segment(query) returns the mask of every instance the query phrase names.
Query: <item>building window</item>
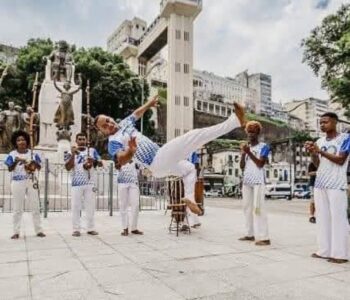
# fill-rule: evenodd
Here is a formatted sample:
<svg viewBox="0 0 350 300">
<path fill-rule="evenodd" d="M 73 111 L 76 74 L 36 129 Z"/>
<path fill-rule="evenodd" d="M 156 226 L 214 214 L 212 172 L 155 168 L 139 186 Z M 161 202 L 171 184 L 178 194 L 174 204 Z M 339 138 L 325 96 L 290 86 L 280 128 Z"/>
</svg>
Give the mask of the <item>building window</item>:
<svg viewBox="0 0 350 300">
<path fill-rule="evenodd" d="M 270 178 L 270 171 L 268 170 L 266 170 L 266 178 Z"/>
<path fill-rule="evenodd" d="M 206 111 L 207 113 L 208 109 L 208 103 L 207 102 L 203 102 L 203 111 Z"/>
<path fill-rule="evenodd" d="M 184 99 L 184 106 L 189 106 L 189 97 L 185 96 Z"/>
<path fill-rule="evenodd" d="M 239 169 L 235 169 L 235 177 L 239 177 Z"/>
<path fill-rule="evenodd" d="M 181 104 L 180 101 L 181 103 L 180 97 L 181 96 L 176 95 L 175 98 L 175 105 L 180 105 Z"/>
<path fill-rule="evenodd" d="M 184 64 L 184 73 L 187 74 L 189 73 L 189 64 Z"/>
<path fill-rule="evenodd" d="M 175 132 L 175 137 L 180 136 L 181 132 L 179 128 L 178 130 L 176 127 Z"/>
<path fill-rule="evenodd" d="M 214 113 L 214 105 L 213 104 L 209 104 L 209 111 L 210 113 Z"/>
<path fill-rule="evenodd" d="M 221 107 L 221 114 L 222 116 L 226 116 L 226 108 L 225 107 Z"/>
<path fill-rule="evenodd" d="M 135 27 L 137 28 L 135 29 L 139 29 L 139 25 L 137 23 Z"/>
<path fill-rule="evenodd" d="M 229 175 L 232 175 L 232 169 L 227 170 L 229 171 L 229 173 L 228 171 Z"/>
<path fill-rule="evenodd" d="M 202 108 L 202 102 L 201 101 L 197 101 L 197 110 L 201 110 Z"/>
<path fill-rule="evenodd" d="M 181 72 L 181 64 L 177 62 L 175 64 L 175 72 Z"/>
<path fill-rule="evenodd" d="M 189 41 L 190 40 L 190 36 L 189 32 L 185 31 L 184 32 L 184 39 L 185 41 Z"/>
<path fill-rule="evenodd" d="M 220 106 L 219 105 L 215 105 L 215 114 L 220 115 Z"/>
<path fill-rule="evenodd" d="M 177 40 L 181 39 L 181 31 L 179 30 L 175 30 L 175 35 L 176 39 L 179 39 Z"/>
</svg>

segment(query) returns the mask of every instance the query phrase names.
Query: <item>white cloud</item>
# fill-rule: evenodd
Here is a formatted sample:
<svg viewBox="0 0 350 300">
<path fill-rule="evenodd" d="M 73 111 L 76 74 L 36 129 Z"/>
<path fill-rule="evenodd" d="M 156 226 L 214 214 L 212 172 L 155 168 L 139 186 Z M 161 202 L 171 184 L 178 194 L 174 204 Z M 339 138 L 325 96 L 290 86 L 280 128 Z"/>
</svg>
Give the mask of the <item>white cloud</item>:
<svg viewBox="0 0 350 300">
<path fill-rule="evenodd" d="M 315 77 L 307 65 L 302 64 L 302 50 L 300 46 L 301 40 L 308 36 L 309 32 L 328 14 L 335 11 L 345 1 L 337 0 L 330 1 L 318 0 L 323 3 L 322 9 L 317 9 L 315 0 L 231 0 L 222 0 L 218 6 L 216 1 L 206 1 L 203 10 L 196 23 L 195 48 L 196 46 L 195 65 L 201 69 L 206 69 L 224 75 L 232 76 L 241 71 L 248 68 L 250 72 L 264 72 L 272 75 L 273 81 L 273 101 L 284 101 L 294 98 L 300 98 L 312 96 L 326 98 L 328 94 L 320 89 L 320 80 Z"/>
<path fill-rule="evenodd" d="M 319 24 L 326 15 L 337 10 L 345 0 L 203 0 L 203 10 L 195 22 L 195 50 L 194 54 L 195 68 L 211 71 L 224 76 L 233 76 L 246 68 L 251 72 L 263 72 L 273 75 L 273 97 L 275 101 L 312 96 L 326 98 L 327 94 L 320 89 L 320 82 L 306 65 L 302 64 L 302 50 L 300 46 L 301 39 L 308 36 L 310 30 Z M 65 39 L 80 46 L 105 46 L 108 35 L 125 19 L 137 16 L 151 22 L 159 12 L 159 0 L 63 0 L 57 1 L 49 0 L 1 0 L 0 5 L 0 42 L 23 46 L 29 37 L 50 37 L 54 40 Z"/>
</svg>

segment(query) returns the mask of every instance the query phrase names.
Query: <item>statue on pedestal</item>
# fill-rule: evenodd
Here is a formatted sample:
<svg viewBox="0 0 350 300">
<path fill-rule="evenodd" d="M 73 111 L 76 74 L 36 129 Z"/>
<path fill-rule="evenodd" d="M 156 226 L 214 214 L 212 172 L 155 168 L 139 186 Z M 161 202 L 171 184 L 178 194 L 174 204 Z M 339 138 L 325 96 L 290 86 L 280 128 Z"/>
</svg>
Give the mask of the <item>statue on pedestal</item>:
<svg viewBox="0 0 350 300">
<path fill-rule="evenodd" d="M 0 131 L 1 143 L 3 147 L 9 147 L 11 138 L 13 132 L 19 130 L 21 125 L 21 117 L 19 112 L 18 111 L 18 107 L 15 107 L 15 106 L 14 102 L 10 101 L 12 102 L 8 102 L 8 109 L 0 112 Z"/>
<path fill-rule="evenodd" d="M 71 82 L 74 78 L 74 71 L 75 69 L 73 57 L 69 51 L 69 44 L 65 41 L 62 40 L 58 42 L 57 49 L 53 50 L 49 56 L 45 57 L 47 62 L 46 69 L 47 67 L 46 74 L 51 74 L 49 79 L 53 80 Z"/>
<path fill-rule="evenodd" d="M 81 81 L 80 79 L 80 84 L 78 88 L 74 90 L 71 91 L 71 86 L 69 82 L 65 82 L 63 85 L 63 90 L 57 86 L 56 80 L 54 78 L 54 85 L 57 90 L 61 93 L 61 100 L 54 117 L 54 123 L 56 123 L 56 127 L 60 130 L 65 129 L 69 131 L 71 125 L 74 125 L 74 115 L 72 103 L 73 99 L 73 95 L 78 92 L 81 88 Z"/>
</svg>

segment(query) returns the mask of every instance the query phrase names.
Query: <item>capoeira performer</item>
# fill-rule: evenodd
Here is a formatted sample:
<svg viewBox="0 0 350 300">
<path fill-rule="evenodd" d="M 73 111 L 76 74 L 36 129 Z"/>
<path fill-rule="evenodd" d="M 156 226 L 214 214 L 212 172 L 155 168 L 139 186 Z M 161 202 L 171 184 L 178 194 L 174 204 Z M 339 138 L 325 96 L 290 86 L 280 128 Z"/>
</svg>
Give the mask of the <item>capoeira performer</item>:
<svg viewBox="0 0 350 300">
<path fill-rule="evenodd" d="M 86 226 L 87 234 L 92 235 L 98 235 L 98 233 L 95 229 L 94 219 L 95 205 L 95 195 L 96 191 L 95 184 L 95 168 L 98 166 L 102 167 L 102 161 L 96 149 L 87 147 L 87 136 L 83 133 L 78 133 L 76 136 L 76 146 L 73 146 L 70 152 L 68 151 L 64 153 L 65 166 L 68 171 L 72 170 L 71 179 L 71 199 L 73 232 L 72 236 L 77 237 L 81 235 L 80 231 L 81 229 L 80 214 L 82 207 L 82 201 L 84 201 L 84 205 L 86 218 Z"/>
<path fill-rule="evenodd" d="M 143 235 L 143 232 L 137 229 L 139 210 L 139 202 L 140 194 L 138 176 L 138 172 L 139 166 L 135 163 L 136 162 L 132 160 L 120 167 L 117 177 L 118 191 L 118 195 L 120 206 L 121 221 L 123 230 L 121 233 L 122 236 L 128 236 L 129 232 L 129 227 L 132 234 Z M 130 219 L 128 210 L 130 206 Z"/>
<path fill-rule="evenodd" d="M 264 143 L 258 141 L 259 135 L 261 133 L 262 127 L 260 123 L 256 121 L 251 121 L 246 124 L 246 128 L 245 128 L 248 138 L 248 144 L 243 144 L 241 147 L 242 153 L 240 162 L 240 166 L 243 171 L 243 181 L 242 192 L 243 204 L 246 226 L 246 235 L 238 240 L 245 241 L 256 241 L 254 245 L 262 246 L 271 244 L 268 233 L 267 215 L 265 205 L 265 172 L 264 167 L 268 159 L 270 148 Z"/>
<path fill-rule="evenodd" d="M 161 147 L 139 132 L 135 127 L 135 123 L 149 108 L 157 106 L 158 100 L 158 95 L 137 109 L 129 116 L 123 120 L 118 124 L 111 118 L 105 115 L 98 115 L 95 119 L 95 126 L 103 133 L 109 137 L 108 149 L 116 164 L 123 165 L 133 158 L 151 171 L 154 177 L 160 178 L 172 175 L 182 177 L 184 184 L 185 203 L 190 207 L 191 211 L 199 214 L 201 211 L 195 202 L 194 193 L 196 178 L 196 171 L 193 164 L 186 160 L 191 153 L 205 144 L 229 132 L 238 127 L 245 125 L 245 119 L 243 107 L 235 103 L 235 113 L 222 123 L 210 127 L 192 130 L 170 141 Z"/>
<path fill-rule="evenodd" d="M 15 150 L 11 151 L 6 158 L 5 161 L 9 171 L 12 172 L 11 177 L 11 189 L 13 197 L 13 219 L 14 233 L 11 239 L 18 239 L 20 235 L 20 230 L 25 196 L 30 204 L 35 232 L 38 237 L 45 237 L 41 226 L 40 209 L 38 189 L 37 183 L 33 180 L 36 170 L 41 170 L 41 159 L 37 153 L 33 153 L 28 148 L 30 144 L 30 135 L 24 131 L 20 130 L 15 132 L 14 132 L 11 138 L 11 142 Z"/>
<path fill-rule="evenodd" d="M 347 167 L 349 159 L 350 143 L 349 133 L 338 133 L 336 128 L 338 117 L 335 113 L 324 113 L 320 119 L 320 125 L 321 131 L 326 133 L 326 136 L 320 138 L 315 142 L 309 141 L 305 143 L 305 147 L 312 155 L 312 160 L 318 169 L 315 182 L 314 195 L 316 209 L 317 231 L 318 251 L 311 255 L 315 258 L 324 258 L 333 263 L 344 263 L 348 261 L 348 233 L 349 225 L 347 217 L 347 208 L 348 204 L 347 197 Z"/>
</svg>

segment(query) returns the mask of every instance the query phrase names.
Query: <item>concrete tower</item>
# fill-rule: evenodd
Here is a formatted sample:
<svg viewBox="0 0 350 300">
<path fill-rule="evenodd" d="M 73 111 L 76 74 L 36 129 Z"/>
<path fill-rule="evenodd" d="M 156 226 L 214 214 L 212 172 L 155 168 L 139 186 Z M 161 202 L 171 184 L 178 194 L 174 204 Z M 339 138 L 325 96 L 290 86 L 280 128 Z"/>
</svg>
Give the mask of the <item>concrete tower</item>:
<svg viewBox="0 0 350 300">
<path fill-rule="evenodd" d="M 108 50 L 121 55 L 130 66 L 130 68 L 141 76 L 147 76 L 148 66 L 156 54 L 166 45 L 168 45 L 167 114 L 167 140 L 183 134 L 193 128 L 193 24 L 195 19 L 202 9 L 202 0 L 162 0 L 160 4 L 160 13 L 146 29 L 144 21 L 135 18 L 131 21 L 124 21 L 112 35 L 108 38 Z M 138 26 L 137 31 L 133 31 L 130 26 Z M 141 30 L 143 34 L 139 36 Z"/>
</svg>

